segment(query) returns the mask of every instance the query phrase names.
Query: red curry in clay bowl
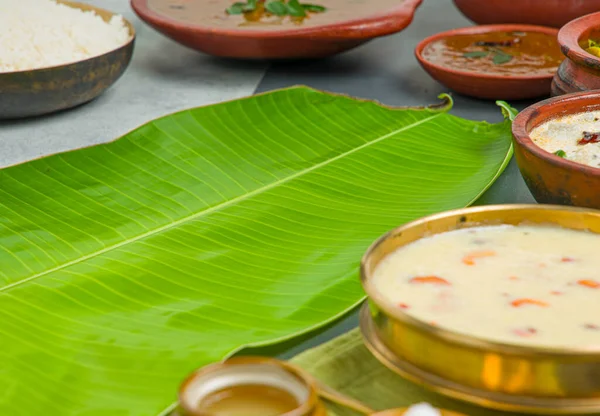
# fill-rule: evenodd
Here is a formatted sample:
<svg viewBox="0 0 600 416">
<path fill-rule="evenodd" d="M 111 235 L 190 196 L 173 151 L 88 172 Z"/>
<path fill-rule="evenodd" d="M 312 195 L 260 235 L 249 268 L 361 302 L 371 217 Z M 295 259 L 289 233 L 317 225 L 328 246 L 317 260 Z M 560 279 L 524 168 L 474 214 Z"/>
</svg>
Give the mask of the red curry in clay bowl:
<svg viewBox="0 0 600 416">
<path fill-rule="evenodd" d="M 574 19 L 600 10 L 600 0 L 454 0 L 455 5 L 467 18 L 478 24 L 501 24 L 505 23 L 549 26 L 559 28 Z"/>
<path fill-rule="evenodd" d="M 393 34 L 404 29 L 412 22 L 414 13 L 423 0 L 131 0 L 132 7 L 141 19 L 163 34 L 188 47 L 219 57 L 247 59 L 285 59 L 318 58 L 329 56 L 351 49 L 376 37 Z"/>
<path fill-rule="evenodd" d="M 555 75 L 552 86 L 552 94 L 556 96 L 569 93 L 600 89 L 600 13 L 594 13 L 575 20 L 564 26 L 559 32 L 558 39 L 566 58 Z"/>
<path fill-rule="evenodd" d="M 537 103 L 522 111 L 515 119 L 512 126 L 515 148 L 515 157 L 522 175 L 528 187 L 537 201 L 541 203 L 568 205 L 600 209 L 600 90 L 560 96 Z"/>
<path fill-rule="evenodd" d="M 549 96 L 552 78 L 563 58 L 557 39 L 558 30 L 552 28 L 524 25 L 489 25 L 463 28 L 440 33 L 425 39 L 418 44 L 415 51 L 416 57 L 425 70 L 437 81 L 461 94 L 478 98 L 497 100 L 513 100 Z"/>
</svg>

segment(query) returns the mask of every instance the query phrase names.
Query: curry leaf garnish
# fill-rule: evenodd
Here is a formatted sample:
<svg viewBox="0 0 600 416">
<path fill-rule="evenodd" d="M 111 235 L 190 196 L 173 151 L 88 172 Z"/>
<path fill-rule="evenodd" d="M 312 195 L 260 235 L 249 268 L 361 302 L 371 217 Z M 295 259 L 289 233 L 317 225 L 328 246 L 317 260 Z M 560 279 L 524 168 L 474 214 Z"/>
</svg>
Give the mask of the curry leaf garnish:
<svg viewBox="0 0 600 416">
<path fill-rule="evenodd" d="M 321 13 L 326 11 L 326 8 L 323 6 L 312 4 L 307 4 L 303 3 L 302 6 L 305 10 L 315 13 Z"/>
<path fill-rule="evenodd" d="M 499 65 L 504 64 L 512 60 L 513 56 L 504 52 L 500 51 L 496 52 L 493 58 L 493 62 L 495 65 Z"/>
<path fill-rule="evenodd" d="M 247 4 L 244 7 L 244 12 L 251 12 L 255 10 L 256 10 L 257 4 L 257 0 L 247 0 Z"/>
<path fill-rule="evenodd" d="M 287 6 L 288 12 L 290 16 L 299 17 L 304 17 L 306 16 L 306 12 L 302 5 L 300 4 L 298 0 L 289 0 L 287 4 Z"/>
<path fill-rule="evenodd" d="M 265 0 L 247 0 L 247 3 L 237 2 L 226 9 L 226 13 L 232 15 L 237 15 L 249 12 L 260 11 L 260 16 L 264 14 L 279 16 L 286 16 L 286 15 L 303 18 L 307 16 L 307 12 L 316 13 L 321 13 L 327 10 L 324 6 L 313 4 L 305 4 L 301 3 L 297 0 L 289 0 L 286 4 L 286 0 L 274 0 L 266 2 Z M 259 9 L 258 4 L 264 5 L 264 9 Z"/>
<path fill-rule="evenodd" d="M 481 58 L 486 56 L 489 55 L 489 52 L 485 51 L 475 51 L 471 52 L 467 52 L 463 54 L 464 57 L 471 58 Z"/>
<path fill-rule="evenodd" d="M 500 46 L 511 46 L 521 41 L 518 38 L 513 40 L 507 41 L 497 42 L 493 41 L 479 41 L 474 43 L 473 45 L 478 47 L 482 47 L 485 49 L 482 51 L 473 51 L 464 53 L 463 56 L 467 58 L 481 58 L 486 57 L 493 53 L 492 60 L 495 65 L 500 65 L 509 62 L 513 59 L 513 55 L 510 54 L 500 49 Z"/>
<path fill-rule="evenodd" d="M 278 1 L 271 1 L 267 3 L 265 7 L 268 12 L 274 15 L 279 16 L 283 16 L 287 15 L 287 8 L 285 4 L 281 1 L 276 0 Z"/>
<path fill-rule="evenodd" d="M 236 2 L 238 3 L 235 3 L 226 10 L 227 13 L 231 15 L 243 14 L 244 10 L 247 5 L 246 3 Z"/>
<path fill-rule="evenodd" d="M 566 156 L 567 156 L 565 151 L 561 149 L 560 149 L 555 152 L 554 151 L 554 155 L 558 156 L 562 158 L 566 158 Z"/>
</svg>

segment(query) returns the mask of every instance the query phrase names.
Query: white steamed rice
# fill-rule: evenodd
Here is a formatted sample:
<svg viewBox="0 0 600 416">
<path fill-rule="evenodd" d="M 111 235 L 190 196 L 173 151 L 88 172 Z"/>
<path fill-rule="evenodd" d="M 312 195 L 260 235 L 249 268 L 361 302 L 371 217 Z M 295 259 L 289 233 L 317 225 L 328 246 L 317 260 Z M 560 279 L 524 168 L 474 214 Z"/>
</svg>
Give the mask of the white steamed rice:
<svg viewBox="0 0 600 416">
<path fill-rule="evenodd" d="M 404 416 L 441 416 L 441 412 L 437 409 L 427 403 L 420 403 L 412 406 L 404 413 Z"/>
<path fill-rule="evenodd" d="M 53 0 L 0 0 L 0 72 L 9 72 L 36 69 L 61 65 L 78 61 L 103 54 L 119 47 L 128 42 L 131 37 L 122 16 L 114 16 L 108 24 L 94 12 L 86 12 L 57 3 Z"/>
</svg>

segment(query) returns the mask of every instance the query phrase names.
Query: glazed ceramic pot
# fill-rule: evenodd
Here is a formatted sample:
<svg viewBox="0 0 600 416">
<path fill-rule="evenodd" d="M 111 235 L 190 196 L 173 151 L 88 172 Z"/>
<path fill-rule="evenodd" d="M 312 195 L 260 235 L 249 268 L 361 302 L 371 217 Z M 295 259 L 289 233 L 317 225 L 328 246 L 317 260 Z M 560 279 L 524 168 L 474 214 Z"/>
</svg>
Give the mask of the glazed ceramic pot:
<svg viewBox="0 0 600 416">
<path fill-rule="evenodd" d="M 289 59 L 320 58 L 336 54 L 356 47 L 374 38 L 399 32 L 411 24 L 415 11 L 423 0 L 404 0 L 386 13 L 368 17 L 356 16 L 338 23 L 298 28 L 283 28 L 279 30 L 216 27 L 190 23 L 158 12 L 149 6 L 149 0 L 131 0 L 131 6 L 141 19 L 158 31 L 185 46 L 211 55 L 228 58 L 249 59 Z"/>
<path fill-rule="evenodd" d="M 537 201 L 541 203 L 568 205 L 600 209 L 600 168 L 595 168 L 570 161 L 548 152 L 537 146 L 531 139 L 529 135 L 534 128 L 553 118 L 581 112 L 586 110 L 593 111 L 600 110 L 600 91 L 592 91 L 583 93 L 571 94 L 549 99 L 535 104 L 521 112 L 514 121 L 512 129 L 514 139 L 515 157 L 521 173 L 529 189 Z"/>
<path fill-rule="evenodd" d="M 579 17 L 593 12 L 600 11 L 600 0 L 475 0 L 454 0 L 455 5 L 466 17 L 478 24 L 518 23 L 557 27 L 561 27 L 568 22 Z"/>
<path fill-rule="evenodd" d="M 427 60 L 423 55 L 425 48 L 431 43 L 451 36 L 480 34 L 492 32 L 537 32 L 549 34 L 554 36 L 558 35 L 558 29 L 540 26 L 507 24 L 501 25 L 472 26 L 439 33 L 422 40 L 415 49 L 415 55 L 420 64 L 432 78 L 451 89 L 463 95 L 492 100 L 515 100 L 549 96 L 553 74 L 511 76 L 453 69 Z"/>
<path fill-rule="evenodd" d="M 591 90 L 600 89 L 600 58 L 590 54 L 583 49 L 581 45 L 586 43 L 592 31 L 596 31 L 600 30 L 600 12 L 582 17 L 571 22 L 564 26 L 560 31 L 558 37 L 562 50 L 566 57 L 554 78 L 552 85 L 552 95 L 556 96 L 564 94 Z"/>
</svg>

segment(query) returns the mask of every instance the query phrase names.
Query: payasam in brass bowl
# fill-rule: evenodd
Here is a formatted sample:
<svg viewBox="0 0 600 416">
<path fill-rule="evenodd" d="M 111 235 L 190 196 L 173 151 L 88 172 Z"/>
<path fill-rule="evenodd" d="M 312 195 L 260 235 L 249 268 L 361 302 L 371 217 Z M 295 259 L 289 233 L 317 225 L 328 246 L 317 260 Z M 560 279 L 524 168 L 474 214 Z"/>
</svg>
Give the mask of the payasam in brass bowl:
<svg viewBox="0 0 600 416">
<path fill-rule="evenodd" d="M 366 345 L 379 361 L 394 371 L 439 393 L 496 410 L 543 414 L 588 414 L 600 412 L 600 327 L 590 321 L 600 319 L 600 282 L 594 269 L 587 268 L 589 276 L 570 274 L 568 270 L 597 262 L 592 250 L 600 246 L 600 211 L 545 205 L 502 205 L 471 208 L 447 212 L 420 219 L 393 230 L 374 243 L 364 256 L 361 267 L 362 284 L 368 296 L 368 302 L 361 311 L 360 324 Z M 571 236 L 546 247 L 566 252 L 564 256 L 549 255 L 543 262 L 532 264 L 523 270 L 536 270 L 537 281 L 523 273 L 506 276 L 502 291 L 492 292 L 500 285 L 489 268 L 494 264 L 490 259 L 518 248 L 524 253 L 537 252 L 530 247 L 545 247 L 554 235 Z M 454 235 L 472 243 L 476 249 L 471 256 L 457 257 L 460 269 L 454 268 L 444 276 L 443 270 L 449 270 L 446 254 L 459 249 L 441 235 Z M 389 262 L 392 254 L 403 256 L 406 250 L 428 241 L 446 241 L 443 251 L 428 253 L 427 260 L 417 265 L 412 260 L 416 254 Z M 428 276 L 412 278 L 435 292 L 440 298 L 432 297 L 425 308 L 417 302 L 419 288 L 408 288 L 403 272 L 415 268 Z M 452 300 L 462 289 L 460 276 L 471 276 L 471 284 L 481 292 L 479 299 L 464 297 Z M 496 255 L 488 245 L 495 240 L 485 233 L 493 229 L 498 233 L 523 233 L 525 240 L 513 238 L 495 246 Z M 380 270 L 394 270 L 389 279 L 403 289 L 395 292 L 393 286 L 384 291 L 374 285 L 374 276 L 379 277 Z M 439 322 L 421 319 L 419 312 L 440 306 Z M 572 328 L 566 325 L 582 310 L 590 312 L 585 321 Z M 457 330 L 445 316 L 457 316 L 459 310 L 467 319 L 455 324 L 471 330 Z M 544 326 L 527 326 L 545 322 L 541 317 L 555 317 L 562 306 L 570 311 Z M 564 285 L 543 279 L 558 270 Z M 492 314 L 496 305 L 507 305 L 504 315 Z M 392 292 L 405 296 L 401 303 L 392 303 Z M 536 297 L 526 298 L 535 283 L 538 291 Z M 583 238 L 589 246 L 582 249 L 577 238 Z M 475 264 L 480 266 L 481 274 L 468 269 Z M 575 341 L 571 334 L 581 334 L 584 341 Z M 400 269 L 386 269 L 390 264 L 401 265 Z M 471 309 L 473 299 L 482 307 Z M 520 271 L 517 255 L 512 261 Z M 449 279 L 433 276 L 432 270 Z M 584 260 L 577 256 L 591 254 Z"/>
</svg>

